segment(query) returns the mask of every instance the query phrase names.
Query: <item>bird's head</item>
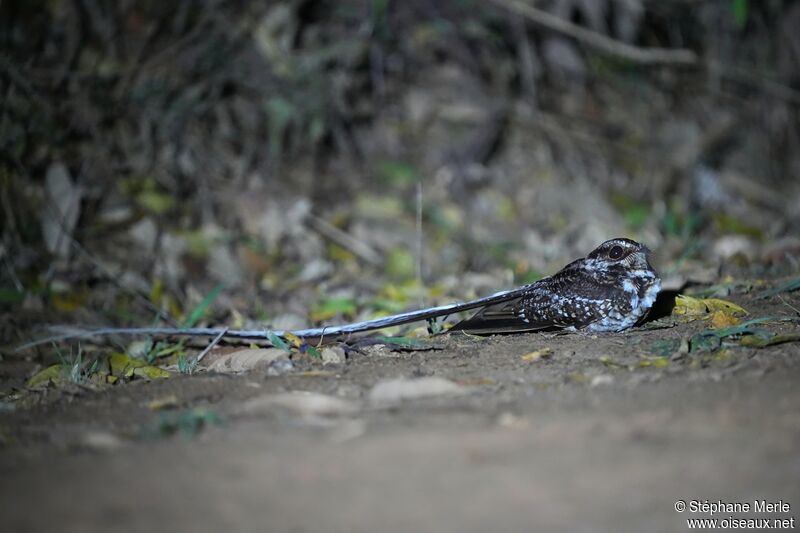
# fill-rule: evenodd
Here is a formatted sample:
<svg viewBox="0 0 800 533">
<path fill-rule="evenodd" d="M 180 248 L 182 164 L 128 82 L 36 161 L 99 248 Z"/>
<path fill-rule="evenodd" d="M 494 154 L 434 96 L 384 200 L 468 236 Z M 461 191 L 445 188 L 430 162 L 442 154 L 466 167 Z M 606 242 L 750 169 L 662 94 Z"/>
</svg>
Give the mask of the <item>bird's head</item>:
<svg viewBox="0 0 800 533">
<path fill-rule="evenodd" d="M 632 270 L 644 269 L 653 270 L 647 258 L 651 252 L 647 247 L 635 241 L 625 238 L 616 238 L 604 242 L 594 249 L 587 257 L 610 264 L 621 264 Z"/>
</svg>

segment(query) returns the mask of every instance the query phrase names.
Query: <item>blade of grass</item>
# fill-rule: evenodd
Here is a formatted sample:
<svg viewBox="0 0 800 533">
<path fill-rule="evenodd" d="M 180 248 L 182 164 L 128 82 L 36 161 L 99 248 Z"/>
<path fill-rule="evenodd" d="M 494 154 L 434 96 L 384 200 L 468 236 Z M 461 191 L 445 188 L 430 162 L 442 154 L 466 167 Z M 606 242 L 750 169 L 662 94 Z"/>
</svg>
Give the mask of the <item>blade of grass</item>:
<svg viewBox="0 0 800 533">
<path fill-rule="evenodd" d="M 192 311 L 182 325 L 183 330 L 184 329 L 192 328 L 202 317 L 208 308 L 218 296 L 224 287 L 222 284 L 219 284 L 214 287 L 198 305 Z"/>
<path fill-rule="evenodd" d="M 771 289 L 762 292 L 757 295 L 756 299 L 765 299 L 778 294 L 785 292 L 791 292 L 800 289 L 800 278 L 795 278 L 781 284 Z"/>
<path fill-rule="evenodd" d="M 270 330 L 266 330 L 266 335 L 269 341 L 274 347 L 285 351 L 291 354 L 291 347 L 287 344 L 285 340 L 278 336 L 277 334 Z"/>
</svg>

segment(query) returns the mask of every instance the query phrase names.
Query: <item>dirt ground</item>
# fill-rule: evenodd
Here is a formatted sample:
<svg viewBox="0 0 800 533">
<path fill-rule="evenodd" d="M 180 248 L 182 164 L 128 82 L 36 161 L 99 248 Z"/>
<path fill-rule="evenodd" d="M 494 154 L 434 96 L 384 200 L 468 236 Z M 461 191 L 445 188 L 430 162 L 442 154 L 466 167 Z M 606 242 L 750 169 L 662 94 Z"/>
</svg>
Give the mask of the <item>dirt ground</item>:
<svg viewBox="0 0 800 533">
<path fill-rule="evenodd" d="M 702 320 L 656 329 L 661 321 L 620 334 L 527 334 L 482 338 L 454 334 L 436 339 L 436 350 L 396 352 L 383 348 L 350 354 L 345 364 L 299 363 L 283 376 L 260 369 L 237 375 L 203 373 L 164 380 L 138 381 L 97 391 L 84 390 L 28 408 L 6 404 L 0 418 L 3 442 L 0 454 L 0 513 L 5 531 L 274 531 L 278 532 L 421 531 L 686 531 L 686 518 L 728 518 L 732 513 L 677 513 L 676 500 L 724 502 L 782 501 L 790 505 L 789 513 L 747 513 L 739 517 L 800 518 L 800 343 L 788 343 L 759 349 L 734 344 L 724 351 L 676 354 L 658 364 L 649 349 L 660 340 L 685 338 L 708 326 Z M 167 413 L 190 408 L 206 408 L 222 419 L 192 436 L 155 436 L 144 431 Z M 800 300 L 796 293 L 758 303 L 748 296 L 730 297 L 756 316 L 794 316 Z M 419 398 L 380 396 L 374 385 L 397 378 L 451 386 Z M 769 324 L 771 331 L 798 332 L 797 322 Z M 167 399 L 174 411 L 153 411 L 151 402 Z M 548 348 L 541 356 L 522 356 Z M 321 396 L 302 395 L 293 391 L 310 391 Z"/>
</svg>

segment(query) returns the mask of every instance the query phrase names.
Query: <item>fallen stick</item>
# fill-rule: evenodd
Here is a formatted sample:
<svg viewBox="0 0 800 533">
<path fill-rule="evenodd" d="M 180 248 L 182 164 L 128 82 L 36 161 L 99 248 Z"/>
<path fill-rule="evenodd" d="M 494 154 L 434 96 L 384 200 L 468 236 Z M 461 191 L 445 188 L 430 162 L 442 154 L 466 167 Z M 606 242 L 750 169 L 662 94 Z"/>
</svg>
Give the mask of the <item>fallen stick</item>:
<svg viewBox="0 0 800 533">
<path fill-rule="evenodd" d="M 648 48 L 639 47 L 622 42 L 585 28 L 547 12 L 534 7 L 518 0 L 490 0 L 495 4 L 521 15 L 535 24 L 551 30 L 556 31 L 603 52 L 642 64 L 661 64 L 696 65 L 699 61 L 697 54 L 689 49 Z"/>
</svg>

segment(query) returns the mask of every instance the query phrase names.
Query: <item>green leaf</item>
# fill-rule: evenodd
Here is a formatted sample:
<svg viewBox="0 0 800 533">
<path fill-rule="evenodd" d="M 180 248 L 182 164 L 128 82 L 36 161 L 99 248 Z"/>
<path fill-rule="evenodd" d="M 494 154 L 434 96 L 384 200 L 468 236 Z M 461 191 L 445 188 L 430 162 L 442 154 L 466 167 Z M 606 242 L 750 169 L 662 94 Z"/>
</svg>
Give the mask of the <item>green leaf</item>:
<svg viewBox="0 0 800 533">
<path fill-rule="evenodd" d="M 26 385 L 27 388 L 36 388 L 45 386 L 51 383 L 56 383 L 62 380 L 62 364 L 55 364 L 40 371 L 33 375 L 28 381 Z"/>
<path fill-rule="evenodd" d="M 171 377 L 171 373 L 165 370 L 155 366 L 146 365 L 141 367 L 135 368 L 133 370 L 133 376 L 144 377 L 150 379 L 162 379 Z"/>
<path fill-rule="evenodd" d="M 416 265 L 415 258 L 409 250 L 402 248 L 393 248 L 390 252 L 387 258 L 385 268 L 387 273 L 394 278 L 403 279 L 412 278 L 416 272 Z"/>
<path fill-rule="evenodd" d="M 112 354 L 109 359 L 109 363 L 112 375 L 121 378 L 133 378 L 134 376 L 143 377 L 150 379 L 168 378 L 172 375 L 167 371 L 155 366 L 149 365 L 145 361 L 129 357 L 127 354 L 117 352 Z"/>
<path fill-rule="evenodd" d="M 12 289 L 4 288 L 0 288 L 0 303 L 5 304 L 19 304 L 23 302 L 25 298 L 26 294 L 24 291 L 19 291 Z"/>
<path fill-rule="evenodd" d="M 658 341 L 654 343 L 650 346 L 650 351 L 655 354 L 661 357 L 668 357 L 678 350 L 680 348 L 681 340 L 680 338 L 672 338 Z"/>
<path fill-rule="evenodd" d="M 780 344 L 791 342 L 800 342 L 800 333 L 789 333 L 787 334 L 780 334 L 767 337 L 761 336 L 750 336 L 743 338 L 741 344 L 746 346 L 757 347 L 763 347 Z"/>
<path fill-rule="evenodd" d="M 267 337 L 270 342 L 274 347 L 285 351 L 291 354 L 291 347 L 280 337 L 270 330 L 267 330 L 266 333 Z"/>
<path fill-rule="evenodd" d="M 406 300 L 388 298 L 380 296 L 376 296 L 368 302 L 368 307 L 373 308 L 378 311 L 382 311 L 394 314 L 402 312 L 406 310 L 407 306 Z"/>
<path fill-rule="evenodd" d="M 301 352 L 305 353 L 314 358 L 318 359 L 322 358 L 320 351 L 315 347 L 307 344 L 303 344 L 301 348 Z"/>
<path fill-rule="evenodd" d="M 148 354 L 148 361 L 152 362 L 154 360 L 158 358 L 164 358 L 173 355 L 180 355 L 185 354 L 185 347 L 184 342 L 171 343 L 163 342 L 158 342 L 152 350 Z"/>
<path fill-rule="evenodd" d="M 748 0 L 732 0 L 732 9 L 735 22 L 738 29 L 741 30 L 745 27 L 747 21 L 749 8 L 749 4 Z"/>
<path fill-rule="evenodd" d="M 719 348 L 721 344 L 721 338 L 711 335 L 695 334 L 690 341 L 690 351 L 694 352 L 701 351 L 710 351 Z"/>
<path fill-rule="evenodd" d="M 154 190 L 146 190 L 138 194 L 135 201 L 144 209 L 158 215 L 164 214 L 174 207 L 174 199 L 172 195 L 167 193 Z"/>
<path fill-rule="evenodd" d="M 694 335 L 690 341 L 690 351 L 705 351 L 719 347 L 721 344 L 722 339 L 737 335 L 754 335 L 763 338 L 769 338 L 772 334 L 767 330 L 763 328 L 752 327 L 755 325 L 773 321 L 776 319 L 772 317 L 760 317 L 742 323 L 738 325 L 716 330 L 708 330 L 702 331 Z"/>
<path fill-rule="evenodd" d="M 714 216 L 714 221 L 716 228 L 719 233 L 734 233 L 749 236 L 758 239 L 763 238 L 763 231 L 757 227 L 748 225 L 740 218 L 724 213 L 716 213 Z"/>
<path fill-rule="evenodd" d="M 222 284 L 215 286 L 189 315 L 182 325 L 183 328 L 191 328 L 200 320 L 208 308 L 218 296 L 224 287 Z"/>
<path fill-rule="evenodd" d="M 411 166 L 401 162 L 385 160 L 379 163 L 377 169 L 378 177 L 384 181 L 396 185 L 407 185 L 419 182 L 419 176 L 415 169 Z"/>
<path fill-rule="evenodd" d="M 328 298 L 323 301 L 311 311 L 310 316 L 313 321 L 318 321 L 330 319 L 338 315 L 354 315 L 357 311 L 355 299 L 348 297 L 339 297 L 337 298 Z"/>
<path fill-rule="evenodd" d="M 791 292 L 800 289 L 800 278 L 796 278 L 787 281 L 780 285 L 771 289 L 762 292 L 757 295 L 757 299 L 765 299 L 776 295 L 785 292 Z"/>
</svg>

